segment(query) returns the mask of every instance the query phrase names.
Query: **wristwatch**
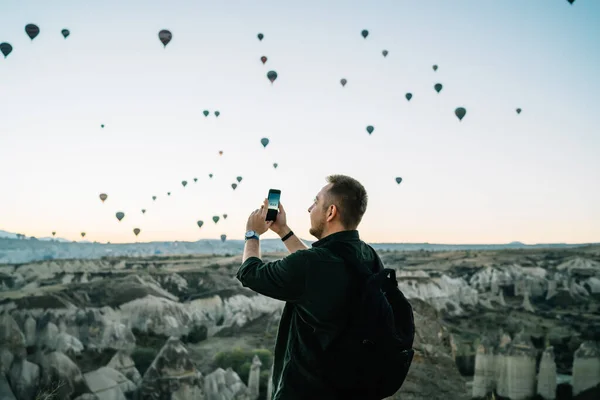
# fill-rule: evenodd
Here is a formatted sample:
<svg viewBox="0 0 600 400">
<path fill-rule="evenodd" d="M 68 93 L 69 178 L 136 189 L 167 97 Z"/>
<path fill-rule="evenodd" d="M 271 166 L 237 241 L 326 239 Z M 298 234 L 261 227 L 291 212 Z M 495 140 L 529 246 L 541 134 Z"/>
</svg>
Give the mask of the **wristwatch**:
<svg viewBox="0 0 600 400">
<path fill-rule="evenodd" d="M 252 230 L 248 230 L 245 234 L 245 240 L 251 239 L 255 239 L 259 240 L 259 236 L 256 232 Z"/>
</svg>

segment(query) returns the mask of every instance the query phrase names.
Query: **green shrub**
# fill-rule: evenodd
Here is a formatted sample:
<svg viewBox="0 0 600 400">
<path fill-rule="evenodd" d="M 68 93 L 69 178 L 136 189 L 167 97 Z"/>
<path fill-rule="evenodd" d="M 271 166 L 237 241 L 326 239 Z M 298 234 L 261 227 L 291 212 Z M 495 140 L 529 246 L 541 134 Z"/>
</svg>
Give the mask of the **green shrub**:
<svg viewBox="0 0 600 400">
<path fill-rule="evenodd" d="M 207 339 L 207 327 L 203 325 L 201 326 L 194 326 L 190 332 L 190 333 L 181 339 L 185 342 L 195 344 Z"/>
</svg>

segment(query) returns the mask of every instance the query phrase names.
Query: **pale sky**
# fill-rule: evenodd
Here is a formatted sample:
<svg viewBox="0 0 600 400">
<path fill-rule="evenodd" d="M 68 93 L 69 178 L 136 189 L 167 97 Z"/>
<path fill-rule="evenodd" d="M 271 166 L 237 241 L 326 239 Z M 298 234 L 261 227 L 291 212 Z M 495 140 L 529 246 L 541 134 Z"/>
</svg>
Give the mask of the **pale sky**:
<svg viewBox="0 0 600 400">
<path fill-rule="evenodd" d="M 280 189 L 290 226 L 300 237 L 310 238 L 308 207 L 329 173 L 349 174 L 363 183 L 369 194 L 368 210 L 358 231 L 368 242 L 499 243 L 600 242 L 600 45 L 600 0 L 577 0 L 571 7 L 566 0 L 486 0 L 294 1 L 106 0 L 93 2 L 0 0 L 0 42 L 9 42 L 15 50 L 6 59 L 0 58 L 0 229 L 40 237 L 52 235 L 78 241 L 83 230 L 87 240 L 104 242 L 193 241 L 227 234 L 229 239 L 242 239 L 248 214 L 260 205 L 270 188 Z M 37 24 L 42 32 L 32 42 L 23 31 L 28 22 Z M 165 49 L 157 37 L 160 29 L 170 29 L 174 37 Z M 467 108 L 467 116 L 460 123 L 453 113 L 459 105 Z M 280 75 L 272 86 L 265 75 L 271 68 Z M 240 174 L 244 179 L 234 192 L 230 186 Z M 118 210 L 127 214 L 120 224 L 114 215 Z M 438 82 L 445 86 L 439 95 L 432 88 Z M 265 149 L 259 142 L 263 136 L 272 141 Z M 72 32 L 66 41 L 60 33 L 64 27 Z M 215 225 L 211 216 L 229 214 Z M 103 205 L 98 196 L 104 192 L 110 197 Z M 360 33 L 364 28 L 371 32 L 365 41 Z M 365 130 L 367 124 L 376 127 L 371 136 Z M 137 226 L 142 231 L 137 240 L 132 232 Z M 409 103 L 404 93 L 414 93 Z M 200 230 L 195 221 L 205 221 Z"/>
</svg>

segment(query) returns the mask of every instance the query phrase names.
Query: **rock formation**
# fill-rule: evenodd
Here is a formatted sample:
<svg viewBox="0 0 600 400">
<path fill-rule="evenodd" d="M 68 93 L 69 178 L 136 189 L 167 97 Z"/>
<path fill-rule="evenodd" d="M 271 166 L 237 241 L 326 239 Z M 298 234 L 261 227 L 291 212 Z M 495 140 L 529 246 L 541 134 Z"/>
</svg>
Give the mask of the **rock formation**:
<svg viewBox="0 0 600 400">
<path fill-rule="evenodd" d="M 552 298 L 552 297 L 556 295 L 558 288 L 558 282 L 555 280 L 553 279 L 548 281 L 548 287 L 546 295 L 546 300 L 548 300 Z"/>
<path fill-rule="evenodd" d="M 84 374 L 85 379 L 92 392 L 101 399 L 109 398 L 110 399 L 126 399 L 126 396 L 131 397 L 138 387 L 118 371 L 109 367 L 102 367 L 98 369 Z"/>
<path fill-rule="evenodd" d="M 269 380 L 267 386 L 267 391 L 266 400 L 270 400 L 272 399 L 273 387 L 273 364 L 269 375 Z"/>
<path fill-rule="evenodd" d="M 554 400 L 556 396 L 557 379 L 556 364 L 554 358 L 554 352 L 553 347 L 547 347 L 543 354 L 539 366 L 539 370 L 537 378 L 537 394 L 546 400 Z"/>
<path fill-rule="evenodd" d="M 62 384 L 57 390 L 57 397 L 61 399 L 66 399 L 73 398 L 85 393 L 91 393 L 79 369 L 71 359 L 62 353 L 56 351 L 46 354 L 38 354 L 36 360 L 42 370 L 42 375 L 40 383 L 42 388 L 51 388 L 59 382 Z"/>
<path fill-rule="evenodd" d="M 40 381 L 40 368 L 35 364 L 23 359 L 16 359 L 12 365 L 8 377 L 13 391 L 16 397 L 23 400 L 33 399 L 39 387 Z"/>
<path fill-rule="evenodd" d="M 514 295 L 517 296 L 521 296 L 525 293 L 527 284 L 526 280 L 522 279 L 518 280 L 517 280 L 514 285 Z"/>
<path fill-rule="evenodd" d="M 36 344 L 36 321 L 31 315 L 27 315 L 27 318 L 24 324 L 24 332 L 26 339 L 26 345 L 28 346 L 32 346 Z"/>
<path fill-rule="evenodd" d="M 259 395 L 260 373 L 262 363 L 256 354 L 253 358 L 250 371 L 248 382 L 248 387 L 250 396 L 252 400 L 256 400 Z"/>
<path fill-rule="evenodd" d="M 0 399 L 5 400 L 17 400 L 4 374 L 0 374 Z"/>
<path fill-rule="evenodd" d="M 495 363 L 496 388 L 497 394 L 503 397 L 508 397 L 508 364 L 507 366 L 508 353 L 511 342 L 511 337 L 504 333 L 501 337 L 499 345 L 496 352 Z"/>
<path fill-rule="evenodd" d="M 536 366 L 535 351 L 530 341 L 524 333 L 517 335 L 510 345 L 506 361 L 508 397 L 512 400 L 523 400 L 531 397 L 535 394 L 536 376 Z"/>
<path fill-rule="evenodd" d="M 495 358 L 493 348 L 489 340 L 485 339 L 484 338 L 478 347 L 475 359 L 475 371 L 472 392 L 472 397 L 484 397 L 494 389 L 494 383 L 495 379 L 494 374 Z"/>
<path fill-rule="evenodd" d="M 24 336 L 17 323 L 11 315 L 7 313 L 3 313 L 0 317 L 0 347 L 4 347 L 14 355 L 18 352 L 25 348 L 26 341 Z"/>
<path fill-rule="evenodd" d="M 535 311 L 532 304 L 531 305 L 529 290 L 527 289 L 526 288 L 523 294 L 523 302 L 521 307 L 526 311 L 533 313 L 535 312 Z"/>
<path fill-rule="evenodd" d="M 139 390 L 140 395 L 139 400 L 161 400 L 165 398 L 175 398 L 183 400 L 192 399 L 204 399 L 202 374 L 198 372 L 191 358 L 187 349 L 180 340 L 174 337 L 170 337 L 167 341 L 143 376 L 141 386 Z"/>
<path fill-rule="evenodd" d="M 107 365 L 107 367 L 110 367 L 118 371 L 122 374 L 128 379 L 137 385 L 141 383 L 142 378 L 133 360 L 129 355 L 122 351 L 118 351 L 112 358 Z"/>
<path fill-rule="evenodd" d="M 219 368 L 214 371 L 205 377 L 204 382 L 205 400 L 254 400 L 249 391 L 237 374 L 230 368 L 226 370 Z"/>
<path fill-rule="evenodd" d="M 506 304 L 504 296 L 504 292 L 501 288 L 498 293 L 497 300 L 498 303 L 503 306 L 506 306 Z"/>
<path fill-rule="evenodd" d="M 573 367 L 572 381 L 573 393 L 574 396 L 594 387 L 600 383 L 600 350 L 597 342 L 585 341 L 580 346 L 575 353 Z"/>
</svg>

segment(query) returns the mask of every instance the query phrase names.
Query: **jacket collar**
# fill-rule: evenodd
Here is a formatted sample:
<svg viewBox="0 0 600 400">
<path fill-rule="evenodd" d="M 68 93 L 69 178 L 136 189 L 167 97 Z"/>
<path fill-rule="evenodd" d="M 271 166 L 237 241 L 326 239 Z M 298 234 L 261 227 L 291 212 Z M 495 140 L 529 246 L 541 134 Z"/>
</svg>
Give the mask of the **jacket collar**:
<svg viewBox="0 0 600 400">
<path fill-rule="evenodd" d="M 331 234 L 313 243 L 311 247 L 321 247 L 334 242 L 345 242 L 356 241 L 360 240 L 358 230 L 346 230 Z"/>
</svg>

